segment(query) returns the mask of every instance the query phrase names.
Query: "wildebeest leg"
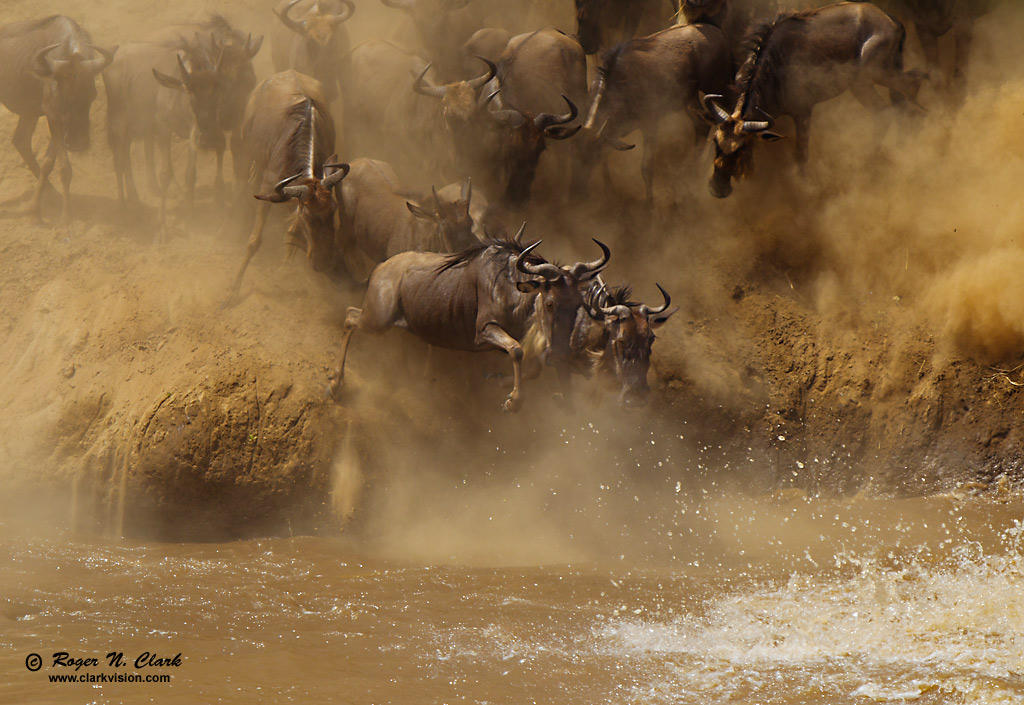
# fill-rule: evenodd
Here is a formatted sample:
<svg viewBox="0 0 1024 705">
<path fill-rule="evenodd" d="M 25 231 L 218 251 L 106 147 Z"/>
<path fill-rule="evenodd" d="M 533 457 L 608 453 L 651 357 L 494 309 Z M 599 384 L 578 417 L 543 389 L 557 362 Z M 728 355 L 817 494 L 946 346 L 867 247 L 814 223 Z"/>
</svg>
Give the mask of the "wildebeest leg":
<svg viewBox="0 0 1024 705">
<path fill-rule="evenodd" d="M 955 52 L 951 90 L 952 98 L 958 103 L 962 103 L 966 93 L 966 67 L 973 40 L 973 25 L 970 21 L 964 20 L 957 24 L 954 30 L 955 42 Z"/>
<path fill-rule="evenodd" d="M 250 261 L 262 245 L 262 231 L 269 213 L 271 203 L 264 201 L 258 201 L 256 216 L 252 231 L 249 238 L 245 258 L 239 271 L 236 276 L 224 305 L 229 305 L 235 301 L 239 293 L 242 279 Z"/>
<path fill-rule="evenodd" d="M 51 138 L 44 156 L 43 160 L 40 165 L 40 169 L 34 193 L 29 205 L 29 212 L 33 214 L 40 222 L 42 218 L 41 207 L 41 197 L 55 163 L 56 159 L 57 145 L 55 140 Z"/>
<path fill-rule="evenodd" d="M 71 214 L 71 195 L 70 186 L 73 174 L 73 170 L 67 150 L 63 145 L 59 145 L 57 152 L 57 160 L 59 163 L 59 171 L 62 187 L 62 203 L 61 224 L 64 228 L 69 238 L 74 236 L 72 215 Z"/>
<path fill-rule="evenodd" d="M 361 328 L 361 324 L 363 317 L 363 310 L 355 307 L 348 307 L 343 327 L 337 367 L 327 388 L 327 395 L 336 399 L 344 382 L 344 368 L 347 355 L 347 351 L 351 337 L 357 328 Z"/>
<path fill-rule="evenodd" d="M 166 205 L 169 187 L 173 177 L 173 167 L 171 159 L 171 135 L 160 135 L 160 147 L 163 154 L 163 162 L 159 177 L 160 204 L 159 211 L 159 231 L 156 241 L 160 243 L 164 241 L 166 234 Z"/>
<path fill-rule="evenodd" d="M 809 140 L 812 112 L 809 108 L 806 112 L 797 114 L 793 116 L 796 134 L 795 139 L 795 157 L 801 173 L 805 172 L 807 162 L 809 155 Z"/>
<path fill-rule="evenodd" d="M 645 193 L 646 203 L 649 209 L 653 204 L 653 189 L 654 169 L 656 157 L 658 141 L 658 132 L 656 126 L 655 128 L 643 131 L 644 149 L 644 153 L 642 159 L 641 169 L 645 187 Z"/>
<path fill-rule="evenodd" d="M 524 353 L 520 344 L 498 325 L 492 323 L 485 326 L 477 337 L 477 344 L 490 344 L 505 351 L 512 358 L 513 368 L 513 387 L 503 406 L 504 410 L 511 413 L 519 410 L 521 406 L 520 391 L 522 378 L 521 365 Z"/>
<path fill-rule="evenodd" d="M 230 141 L 230 149 L 232 161 L 234 180 L 236 184 L 242 184 L 246 182 L 247 178 L 248 165 L 240 132 L 237 130 L 232 133 Z"/>
<path fill-rule="evenodd" d="M 157 173 L 155 151 L 155 138 L 151 136 L 146 136 L 143 140 L 144 151 L 146 160 L 146 165 L 149 181 L 149 186 L 152 192 L 159 194 L 160 191 Z"/>
<path fill-rule="evenodd" d="M 19 119 L 11 140 L 16 149 L 34 175 L 39 177 L 40 171 L 40 167 L 32 149 L 31 140 L 39 119 L 39 116 L 20 115 Z"/>
<path fill-rule="evenodd" d="M 224 159 L 224 148 L 218 148 L 215 153 L 216 161 L 216 172 L 214 184 L 216 194 L 219 196 L 223 196 L 224 190 L 223 165 Z"/>
<path fill-rule="evenodd" d="M 186 202 L 190 214 L 194 212 L 194 207 L 196 176 L 198 147 L 198 128 L 193 128 L 189 141 L 187 156 L 187 162 L 185 174 L 186 188 Z"/>
<path fill-rule="evenodd" d="M 915 22 L 915 28 L 924 57 L 929 70 L 936 71 L 940 70 L 939 44 L 937 35 L 926 26 L 919 22 Z"/>
</svg>

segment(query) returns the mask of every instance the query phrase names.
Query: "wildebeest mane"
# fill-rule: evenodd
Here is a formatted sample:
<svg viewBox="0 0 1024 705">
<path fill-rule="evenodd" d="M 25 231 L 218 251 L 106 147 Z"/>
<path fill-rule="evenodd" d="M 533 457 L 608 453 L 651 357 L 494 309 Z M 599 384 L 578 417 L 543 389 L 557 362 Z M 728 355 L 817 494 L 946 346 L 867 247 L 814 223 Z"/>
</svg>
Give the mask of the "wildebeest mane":
<svg viewBox="0 0 1024 705">
<path fill-rule="evenodd" d="M 487 238 L 459 252 L 450 254 L 445 257 L 444 263 L 437 268 L 438 273 L 466 265 L 478 258 L 486 255 L 493 261 L 518 257 L 524 251 L 525 246 L 511 239 L 503 238 Z M 541 257 L 531 253 L 526 256 L 525 261 L 531 264 L 539 265 L 548 262 Z"/>
<path fill-rule="evenodd" d="M 775 41 L 781 27 L 791 28 L 804 27 L 804 13 L 781 13 L 775 17 L 762 21 L 749 31 L 743 43 L 743 52 L 747 57 L 741 66 L 736 77 L 736 88 L 739 94 L 738 106 L 744 111 L 763 105 L 772 105 L 776 102 L 781 86 L 781 73 L 779 69 L 784 60 L 784 52 L 780 42 Z"/>
</svg>

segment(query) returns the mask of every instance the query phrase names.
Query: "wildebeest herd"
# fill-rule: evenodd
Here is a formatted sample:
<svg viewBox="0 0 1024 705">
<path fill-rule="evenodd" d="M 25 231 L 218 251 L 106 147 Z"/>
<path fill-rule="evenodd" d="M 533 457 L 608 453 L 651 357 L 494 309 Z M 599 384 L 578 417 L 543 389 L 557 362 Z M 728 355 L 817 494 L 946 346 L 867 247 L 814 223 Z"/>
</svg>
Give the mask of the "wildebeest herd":
<svg viewBox="0 0 1024 705">
<path fill-rule="evenodd" d="M 332 281 L 367 287 L 362 307 L 348 308 L 330 394 L 342 393 L 346 353 L 352 333 L 404 328 L 431 345 L 467 351 L 501 350 L 512 359 L 513 375 L 506 411 L 519 409 L 522 380 L 549 364 L 566 389 L 572 372 L 600 370 L 617 380 L 621 404 L 642 405 L 648 401 L 647 374 L 655 329 L 671 316 L 669 293 L 656 309 L 631 300 L 628 287 L 608 287 L 601 278 L 612 252 L 595 239 L 601 256 L 567 265 L 552 264 L 522 239 L 526 225 L 510 234 L 530 202 L 540 160 L 558 162 L 566 197 L 583 202 L 595 167 L 607 167 L 608 150 L 628 150 L 637 131 L 644 138 L 641 171 L 648 207 L 653 205 L 659 133 L 669 115 L 688 116 L 698 143 L 713 144 L 713 163 L 694 163 L 708 173 L 711 196 L 729 197 L 735 181 L 750 173 L 756 141 L 780 139 L 772 126 L 781 115 L 794 119 L 796 163 L 805 164 L 813 107 L 848 90 L 869 110 L 886 106 L 878 86 L 897 110 L 921 110 L 916 97 L 927 73 L 905 69 L 906 22 L 914 25 L 931 72 L 937 73 L 937 37 L 953 30 L 957 52 L 947 94 L 960 95 L 973 22 L 990 4 L 971 0 L 880 0 L 791 9 L 781 0 L 575 0 L 575 27 L 527 26 L 529 0 L 360 0 L 406 16 L 412 28 L 404 44 L 375 37 L 352 46 L 345 23 L 361 9 L 354 0 L 282 0 L 265 11 L 273 19 L 270 46 L 275 73 L 260 81 L 253 64 L 264 39 L 218 15 L 167 27 L 115 47 L 98 47 L 76 20 L 60 15 L 0 27 L 0 99 L 19 119 L 11 141 L 37 180 L 30 207 L 38 216 L 42 194 L 56 164 L 62 185 L 61 227 L 73 235 L 71 153 L 89 147 L 89 113 L 100 75 L 106 91 L 108 136 L 120 204 L 128 210 L 139 202 L 131 158 L 133 141 L 143 142 L 150 182 L 160 195 L 159 231 L 166 230 L 168 191 L 174 179 L 171 141 L 187 143 L 184 189 L 187 208 L 194 202 L 199 153 L 215 152 L 217 189 L 224 190 L 223 154 L 230 149 L 238 200 L 255 218 L 243 260 L 234 281 L 224 283 L 226 306 L 238 300 L 248 263 L 259 248 L 272 203 L 288 203 L 291 215 L 284 242 Z M 31 134 L 45 115 L 51 138 L 41 161 L 32 153 Z M 407 184 L 447 184 L 420 198 Z M 399 175 L 408 154 L 424 155 Z"/>
</svg>

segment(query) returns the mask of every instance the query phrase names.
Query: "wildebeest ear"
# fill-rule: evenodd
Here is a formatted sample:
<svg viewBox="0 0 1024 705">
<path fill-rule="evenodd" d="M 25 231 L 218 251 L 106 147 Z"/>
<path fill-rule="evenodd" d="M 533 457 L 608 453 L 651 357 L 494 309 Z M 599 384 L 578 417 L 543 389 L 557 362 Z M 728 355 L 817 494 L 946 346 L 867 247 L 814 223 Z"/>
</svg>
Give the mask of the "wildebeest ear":
<svg viewBox="0 0 1024 705">
<path fill-rule="evenodd" d="M 437 214 L 425 209 L 418 205 L 411 202 L 406 202 L 408 210 L 416 217 L 431 220 L 437 220 Z"/>
<path fill-rule="evenodd" d="M 649 320 L 651 327 L 655 328 L 659 327 L 663 324 L 675 313 L 679 310 L 677 306 L 663 313 L 652 315 Z"/>
<path fill-rule="evenodd" d="M 541 286 L 542 282 L 533 279 L 517 282 L 516 286 L 519 291 L 527 294 L 536 292 Z"/>
<path fill-rule="evenodd" d="M 153 68 L 152 72 L 157 82 L 166 87 L 174 89 L 183 90 L 185 87 L 183 81 L 163 73 Z"/>
<path fill-rule="evenodd" d="M 757 136 L 761 139 L 767 141 L 777 141 L 785 138 L 785 136 L 772 132 L 765 131 L 757 133 Z"/>
</svg>

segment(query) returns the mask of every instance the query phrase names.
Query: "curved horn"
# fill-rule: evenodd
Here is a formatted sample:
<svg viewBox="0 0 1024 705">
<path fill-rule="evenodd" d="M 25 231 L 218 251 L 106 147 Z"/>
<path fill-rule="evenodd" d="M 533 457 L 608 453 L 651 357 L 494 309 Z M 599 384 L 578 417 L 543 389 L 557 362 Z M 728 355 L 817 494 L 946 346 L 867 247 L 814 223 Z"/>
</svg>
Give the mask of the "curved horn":
<svg viewBox="0 0 1024 705">
<path fill-rule="evenodd" d="M 190 83 L 191 75 L 185 65 L 181 54 L 179 52 L 176 57 L 180 73 L 181 73 L 182 79 L 187 87 Z"/>
<path fill-rule="evenodd" d="M 37 73 L 46 76 L 52 75 L 58 67 L 67 63 L 65 60 L 54 60 L 47 57 L 49 53 L 61 45 L 58 43 L 46 47 L 37 52 L 33 61 L 33 64 Z"/>
<path fill-rule="evenodd" d="M 305 28 L 304 22 L 298 22 L 291 18 L 289 14 L 291 10 L 300 0 L 293 0 L 279 12 L 275 8 L 275 14 L 285 26 L 292 30 L 300 33 L 304 32 Z"/>
<path fill-rule="evenodd" d="M 471 201 L 472 193 L 472 182 L 471 177 L 467 177 L 466 183 L 462 186 L 460 194 L 460 200 L 467 202 L 467 203 Z"/>
<path fill-rule="evenodd" d="M 766 131 L 771 127 L 771 123 L 767 121 L 744 121 L 742 124 L 742 130 L 746 133 L 754 133 Z"/>
<path fill-rule="evenodd" d="M 269 194 L 254 194 L 255 199 L 278 203 L 283 202 L 300 194 L 299 189 L 303 189 L 306 187 L 290 187 L 289 184 L 304 174 L 300 173 L 281 180 L 274 186 L 273 193 Z"/>
<path fill-rule="evenodd" d="M 385 6 L 397 9 L 410 10 L 415 9 L 415 0 L 380 0 Z"/>
<path fill-rule="evenodd" d="M 600 241 L 592 239 L 601 249 L 603 254 L 600 259 L 589 262 L 579 262 L 572 266 L 571 273 L 581 282 L 588 281 L 599 273 L 608 263 L 611 257 L 611 253 L 608 247 Z"/>
<path fill-rule="evenodd" d="M 328 169 L 334 169 L 336 170 L 324 177 L 321 183 L 328 190 L 332 189 L 346 177 L 351 169 L 350 164 L 346 163 L 330 163 L 322 165 L 325 175 Z"/>
<path fill-rule="evenodd" d="M 416 93 L 436 98 L 444 98 L 447 88 L 446 86 L 435 86 L 428 83 L 425 79 L 426 74 L 432 66 L 432 62 L 427 64 L 417 77 L 413 87 Z"/>
<path fill-rule="evenodd" d="M 102 48 L 92 44 L 85 45 L 101 56 L 83 62 L 82 66 L 87 70 L 97 74 L 102 71 L 111 64 L 114 58 L 114 52 Z"/>
<path fill-rule="evenodd" d="M 555 115 L 548 113 L 542 113 L 536 116 L 533 123 L 540 129 L 546 129 L 553 126 L 566 124 L 573 121 L 578 115 L 578 109 L 570 99 L 564 95 L 561 96 L 569 108 L 569 112 L 560 116 Z"/>
<path fill-rule="evenodd" d="M 724 97 L 718 94 L 709 94 L 704 96 L 703 100 L 705 108 L 712 118 L 719 124 L 723 124 L 729 120 L 731 116 L 717 101 Z"/>
<path fill-rule="evenodd" d="M 485 73 L 467 82 L 469 86 L 476 90 L 480 89 L 494 78 L 497 73 L 497 68 L 495 64 L 488 59 L 477 54 L 476 57 L 487 65 L 488 69 Z"/>
<path fill-rule="evenodd" d="M 663 313 L 668 308 L 671 303 L 671 299 L 668 293 L 656 282 L 656 286 L 663 295 L 664 303 L 660 308 L 652 308 L 645 305 L 642 305 L 640 309 L 644 316 Z"/>
<path fill-rule="evenodd" d="M 522 239 L 525 231 L 526 225 L 525 220 L 516 234 L 513 238 L 513 242 L 518 245 L 521 245 Z M 540 240 L 539 242 L 535 244 L 539 244 Z"/>
<path fill-rule="evenodd" d="M 351 18 L 355 11 L 355 4 L 350 0 L 340 0 L 345 6 L 345 10 L 344 12 L 331 16 L 331 23 L 336 27 Z"/>
<path fill-rule="evenodd" d="M 545 262 L 538 265 L 532 264 L 525 261 L 526 256 L 534 249 L 541 244 L 542 240 L 540 240 L 525 248 L 517 257 L 515 263 L 516 269 L 524 273 L 534 276 L 539 276 L 548 280 L 554 280 L 560 278 L 562 273 L 558 267 L 552 264 Z M 515 237 L 521 237 L 521 234 Z"/>
</svg>

